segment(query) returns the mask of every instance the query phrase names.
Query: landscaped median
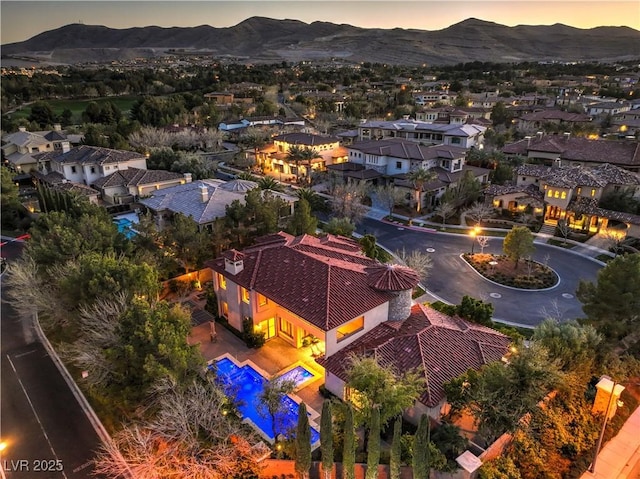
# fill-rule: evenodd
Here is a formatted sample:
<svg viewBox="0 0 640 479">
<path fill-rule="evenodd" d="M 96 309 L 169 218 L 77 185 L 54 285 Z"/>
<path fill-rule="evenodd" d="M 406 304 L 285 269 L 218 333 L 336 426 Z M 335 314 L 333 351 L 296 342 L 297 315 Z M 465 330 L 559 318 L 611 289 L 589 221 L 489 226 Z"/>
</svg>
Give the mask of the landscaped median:
<svg viewBox="0 0 640 479">
<path fill-rule="evenodd" d="M 557 273 L 547 266 L 529 259 L 523 259 L 517 264 L 505 255 L 483 254 L 462 254 L 463 259 L 482 276 L 487 279 L 496 283 L 509 287 L 527 290 L 541 290 L 551 288 L 557 285 L 559 280 Z"/>
</svg>

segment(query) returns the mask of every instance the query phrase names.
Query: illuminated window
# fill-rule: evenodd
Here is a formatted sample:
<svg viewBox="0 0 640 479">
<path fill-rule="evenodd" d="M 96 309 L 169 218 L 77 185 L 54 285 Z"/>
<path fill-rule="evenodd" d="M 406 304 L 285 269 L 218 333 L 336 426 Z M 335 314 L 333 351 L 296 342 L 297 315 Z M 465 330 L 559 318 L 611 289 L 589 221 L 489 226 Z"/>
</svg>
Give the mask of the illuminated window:
<svg viewBox="0 0 640 479">
<path fill-rule="evenodd" d="M 225 317 L 228 317 L 229 310 L 227 302 L 222 302 L 221 306 L 222 311 L 222 315 Z"/>
<path fill-rule="evenodd" d="M 559 190 L 556 190 L 554 193 L 554 198 L 559 198 L 560 194 Z"/>
<path fill-rule="evenodd" d="M 580 195 L 582 191 L 582 189 L 583 188 L 579 187 L 577 189 L 577 194 Z"/>
<path fill-rule="evenodd" d="M 548 192 L 547 196 L 550 197 L 554 196 L 553 195 L 553 193 L 551 189 L 549 189 Z"/>
<path fill-rule="evenodd" d="M 595 196 L 596 192 L 596 190 L 594 189 L 591 190 L 591 195 L 592 197 Z"/>
<path fill-rule="evenodd" d="M 281 333 L 282 333 L 290 338 L 293 338 L 293 325 L 289 322 L 282 318 L 280 318 L 280 329 Z"/>
<path fill-rule="evenodd" d="M 364 328 L 364 316 L 361 316 L 338 328 L 336 332 L 337 343 L 356 333 L 360 331 Z"/>
<path fill-rule="evenodd" d="M 217 278 L 219 286 L 222 289 L 226 289 L 227 286 L 226 279 L 224 276 L 219 273 L 217 273 Z"/>
<path fill-rule="evenodd" d="M 564 190 L 561 194 L 561 198 L 564 199 L 566 199 L 567 194 Z"/>
<path fill-rule="evenodd" d="M 242 301 L 246 303 L 249 303 L 249 297 L 250 299 L 249 292 L 246 288 L 242 287 L 241 286 L 241 291 Z"/>
<path fill-rule="evenodd" d="M 266 297 L 261 294 L 258 293 L 258 302 L 259 306 L 264 306 L 268 304 L 268 301 Z"/>
</svg>

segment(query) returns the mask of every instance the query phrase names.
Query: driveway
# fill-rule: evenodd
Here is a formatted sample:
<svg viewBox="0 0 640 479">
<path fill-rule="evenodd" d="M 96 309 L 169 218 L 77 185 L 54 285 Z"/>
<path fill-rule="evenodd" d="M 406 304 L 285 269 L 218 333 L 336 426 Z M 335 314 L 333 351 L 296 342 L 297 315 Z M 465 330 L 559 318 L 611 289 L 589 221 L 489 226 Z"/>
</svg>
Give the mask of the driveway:
<svg viewBox="0 0 640 479">
<path fill-rule="evenodd" d="M 513 289 L 490 282 L 479 275 L 460 258 L 461 253 L 470 252 L 472 241 L 467 235 L 433 232 L 416 231 L 365 218 L 358 227 L 358 233 L 373 233 L 381 245 L 394 252 L 404 249 L 408 252 L 415 250 L 426 251 L 432 248 L 433 267 L 425 285 L 430 294 L 448 303 L 459 304 L 465 294 L 494 304 L 494 317 L 497 321 L 531 327 L 535 327 L 549 315 L 562 320 L 570 320 L 583 317 L 582 306 L 574 295 L 580 280 L 596 281 L 598 272 L 602 267 L 600 263 L 562 248 L 536 243 L 536 250 L 532 256 L 534 260 L 546 264 L 556 271 L 560 278 L 560 283 L 552 289 L 545 291 L 525 291 Z M 485 253 L 502 254 L 502 238 L 490 237 Z M 473 247 L 479 252 L 477 241 Z"/>
</svg>

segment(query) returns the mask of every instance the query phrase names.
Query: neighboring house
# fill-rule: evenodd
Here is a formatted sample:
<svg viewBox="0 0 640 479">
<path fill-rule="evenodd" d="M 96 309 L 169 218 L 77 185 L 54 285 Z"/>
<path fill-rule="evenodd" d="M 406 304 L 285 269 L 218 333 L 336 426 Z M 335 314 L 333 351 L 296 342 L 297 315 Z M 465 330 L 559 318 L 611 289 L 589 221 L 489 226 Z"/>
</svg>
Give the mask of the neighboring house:
<svg viewBox="0 0 640 479">
<path fill-rule="evenodd" d="M 208 179 L 189 182 L 175 186 L 149 192 L 150 198 L 142 198 L 139 202 L 151 212 L 155 218 L 158 229 L 162 230 L 166 223 L 171 221 L 173 215 L 179 213 L 191 218 L 197 223 L 200 230 L 211 229 L 216 219 L 224 217 L 226 213 L 226 207 L 236 200 L 244 203 L 247 192 L 258 187 L 255 182 L 243 180 L 235 180 L 227 182 L 215 179 Z M 292 214 L 294 204 L 298 198 L 280 192 L 271 192 L 272 194 L 285 200 L 289 206 Z"/>
<path fill-rule="evenodd" d="M 440 124 L 404 118 L 399 120 L 391 121 L 364 121 L 358 125 L 359 141 L 379 139 L 398 138 L 425 144 L 435 145 L 440 144 L 470 148 L 481 148 L 484 143 L 484 135 L 486 127 L 473 124 Z"/>
<path fill-rule="evenodd" d="M 70 150 L 71 144 L 66 135 L 61 129 L 59 125 L 55 125 L 54 130 L 33 132 L 26 131 L 25 127 L 20 127 L 18 132 L 5 135 L 2 139 L 3 144 L 2 149 L 2 153 L 3 159 L 7 165 L 16 171 L 26 173 L 33 171 L 46 171 L 48 165 L 43 162 L 39 162 L 35 155 L 45 152 L 65 152 Z"/>
<path fill-rule="evenodd" d="M 602 139 L 594 140 L 578 137 L 573 137 L 568 133 L 561 135 L 545 135 L 540 133 L 533 137 L 528 137 L 522 140 L 505 145 L 502 150 L 507 158 L 525 157 L 527 162 L 541 162 L 546 165 L 563 166 L 576 166 L 580 165 L 592 167 L 605 163 L 609 163 L 633 172 L 640 172 L 640 142 L 604 140 Z"/>
<path fill-rule="evenodd" d="M 626 103 L 618 102 L 599 102 L 601 103 L 590 104 L 587 108 L 587 112 L 591 117 L 600 116 L 615 115 L 619 113 L 629 111 L 631 108 L 630 104 Z"/>
<path fill-rule="evenodd" d="M 31 173 L 32 178 L 36 183 L 52 190 L 66 192 L 70 192 L 76 195 L 86 197 L 92 204 L 99 204 L 100 191 L 83 184 L 73 183 L 67 180 L 58 172 L 53 172 L 45 174 L 35 171 Z"/>
<path fill-rule="evenodd" d="M 405 412 L 405 418 L 416 425 L 424 412 L 436 420 L 448 411 L 443 384 L 463 374 L 470 369 L 478 369 L 488 363 L 501 360 L 508 354 L 511 339 L 503 334 L 489 328 L 454 317 L 448 316 L 421 304 L 414 304 L 410 310 L 410 315 L 380 324 L 346 348 L 317 360 L 325 369 L 325 387 L 341 399 L 348 400 L 354 392 L 346 386 L 349 360 L 352 355 L 363 355 L 372 356 L 381 364 L 402 372 L 412 370 L 418 370 L 425 377 L 425 385 L 414 406 Z"/>
<path fill-rule="evenodd" d="M 329 170 L 346 179 L 372 181 L 375 185 L 379 180 L 392 181 L 397 188 L 405 190 L 409 198 L 413 198 L 413 186 L 405 179 L 408 173 L 421 169 L 432 170 L 437 176 L 435 180 L 424 186 L 423 203 L 426 195 L 430 198 L 426 201 L 428 207 L 434 206 L 441 195 L 450 187 L 455 186 L 466 171 L 471 171 L 482 184 L 487 183 L 490 170 L 471 166 L 465 164 L 466 148 L 444 145 L 424 146 L 418 143 L 398 138 L 391 138 L 384 140 L 357 142 L 347 147 L 349 163 L 330 166 Z"/>
<path fill-rule="evenodd" d="M 591 122 L 591 116 L 580 113 L 574 113 L 556 109 L 547 109 L 525 114 L 519 117 L 516 124 L 518 130 L 525 133 L 534 133 L 550 125 L 557 127 L 563 127 L 567 129 L 589 125 Z"/>
<path fill-rule="evenodd" d="M 260 117 L 249 117 L 227 122 L 222 122 L 218 125 L 218 129 L 222 131 L 230 131 L 244 129 L 251 127 L 264 126 L 268 126 L 282 128 L 294 126 L 301 127 L 305 127 L 305 122 L 304 118 L 289 118 L 278 116 L 264 116 Z"/>
<path fill-rule="evenodd" d="M 413 98 L 415 104 L 419 106 L 434 106 L 435 104 L 439 104 L 448 105 L 451 100 L 451 96 L 448 91 L 444 91 L 439 91 L 416 92 L 412 94 Z"/>
<path fill-rule="evenodd" d="M 93 184 L 94 188 L 99 190 L 104 201 L 111 204 L 125 204 L 134 202 L 141 197 L 148 196 L 154 191 L 182 184 L 189 183 L 192 181 L 190 173 L 181 174 L 162 170 L 150 170 L 134 168 L 129 168 L 125 170 L 119 170 L 112 174 L 98 179 Z"/>
<path fill-rule="evenodd" d="M 606 210 L 596 207 L 603 196 L 614 191 L 631 190 L 636 197 L 640 197 L 640 176 L 612 164 L 603 164 L 592 168 L 580 166 L 566 167 L 550 167 L 542 165 L 525 164 L 516 169 L 516 185 L 512 186 L 491 185 L 485 191 L 485 198 L 492 203 L 494 207 L 523 212 L 528 206 L 534 208 L 534 214 L 543 215 L 544 221 L 549 224 L 556 224 L 558 220 L 566 220 L 571 228 L 596 232 L 607 229 L 610 219 L 626 224 L 628 235 L 637 236 L 640 226 L 640 216 Z"/>
<path fill-rule="evenodd" d="M 131 168 L 146 169 L 146 157 L 136 152 L 83 145 L 67 151 L 55 151 L 38 154 L 35 159 L 50 166 L 47 171 L 60 173 L 67 180 L 74 183 L 80 183 L 91 186 L 100 178 L 110 175 L 115 172 Z"/>
<path fill-rule="evenodd" d="M 415 112 L 416 120 L 431 123 L 436 123 L 460 125 L 468 123 L 475 124 L 480 124 L 484 126 L 490 126 L 491 110 L 486 108 L 476 107 L 455 108 L 451 107 L 443 107 L 439 108 L 427 108 Z"/>
<path fill-rule="evenodd" d="M 309 176 L 311 171 L 324 171 L 330 165 L 346 161 L 347 153 L 346 149 L 340 146 L 340 139 L 336 137 L 316 135 L 307 133 L 287 133 L 274 137 L 274 143 L 259 151 L 258 158 L 258 164 L 283 175 L 296 175 L 302 177 Z M 289 152 L 292 146 L 311 149 L 319 156 L 312 160 L 310 166 L 302 164 L 296 165 L 294 161 L 289 161 Z"/>
</svg>

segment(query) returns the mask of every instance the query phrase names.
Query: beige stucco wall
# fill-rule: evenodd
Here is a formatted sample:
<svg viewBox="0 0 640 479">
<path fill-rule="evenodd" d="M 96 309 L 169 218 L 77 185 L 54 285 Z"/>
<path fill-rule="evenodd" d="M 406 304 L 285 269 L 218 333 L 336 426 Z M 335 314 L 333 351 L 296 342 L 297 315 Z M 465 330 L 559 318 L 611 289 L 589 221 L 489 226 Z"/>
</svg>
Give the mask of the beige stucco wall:
<svg viewBox="0 0 640 479">
<path fill-rule="evenodd" d="M 417 425 L 419 421 L 422 414 L 426 414 L 430 417 L 434 419 L 439 420 L 443 413 L 446 406 L 446 402 L 444 399 L 434 407 L 430 408 L 426 406 L 420 402 L 416 402 L 414 406 L 408 409 L 404 412 L 403 417 L 409 422 L 415 425 Z"/>
<path fill-rule="evenodd" d="M 334 328 L 326 333 L 326 338 L 325 353 L 327 357 L 349 345 L 355 340 L 365 334 L 379 324 L 387 320 L 388 316 L 388 302 L 381 305 L 372 309 L 364 314 L 364 327 L 361 331 L 350 336 L 338 342 L 336 338 L 336 332 L 338 328 Z M 355 317 L 351 319 L 356 319 Z"/>
</svg>

